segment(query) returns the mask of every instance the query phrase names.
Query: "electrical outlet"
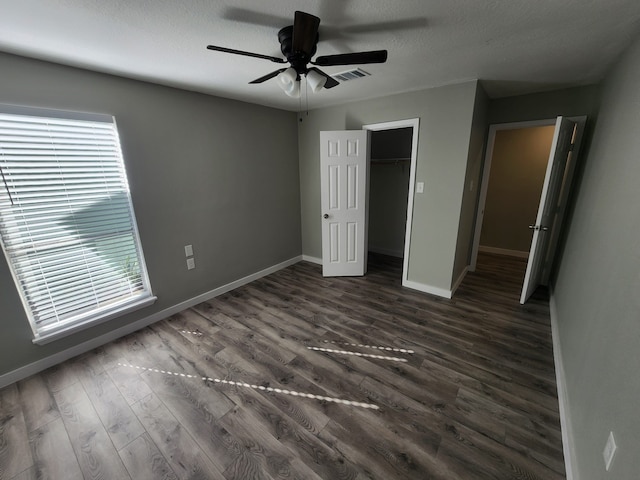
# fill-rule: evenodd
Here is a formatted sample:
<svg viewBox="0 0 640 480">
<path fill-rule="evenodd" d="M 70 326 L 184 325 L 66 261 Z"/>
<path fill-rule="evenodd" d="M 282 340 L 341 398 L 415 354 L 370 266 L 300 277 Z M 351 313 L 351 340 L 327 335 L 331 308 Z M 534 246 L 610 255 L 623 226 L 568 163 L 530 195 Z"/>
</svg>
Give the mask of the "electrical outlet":
<svg viewBox="0 0 640 480">
<path fill-rule="evenodd" d="M 423 193 L 424 191 L 424 182 L 417 182 L 416 187 L 416 192 L 419 193 Z"/>
<path fill-rule="evenodd" d="M 186 245 L 184 248 L 186 257 L 190 257 L 194 255 L 193 249 L 192 245 Z"/>
<path fill-rule="evenodd" d="M 195 259 L 193 258 L 188 258 L 186 261 L 187 265 L 187 269 L 190 270 L 195 268 Z"/>
<path fill-rule="evenodd" d="M 617 447 L 613 434 L 613 432 L 610 432 L 604 449 L 603 454 L 605 465 L 606 472 L 607 470 L 608 472 L 613 462 L 613 461 Z"/>
</svg>

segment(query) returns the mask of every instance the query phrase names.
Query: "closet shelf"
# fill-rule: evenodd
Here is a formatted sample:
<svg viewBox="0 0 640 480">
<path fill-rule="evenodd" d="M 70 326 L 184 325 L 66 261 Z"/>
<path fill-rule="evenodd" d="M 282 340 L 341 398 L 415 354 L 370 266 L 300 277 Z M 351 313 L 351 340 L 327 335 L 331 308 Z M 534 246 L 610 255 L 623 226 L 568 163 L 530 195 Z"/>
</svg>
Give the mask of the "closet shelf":
<svg viewBox="0 0 640 480">
<path fill-rule="evenodd" d="M 371 163 L 380 164 L 397 164 L 403 162 L 410 162 L 412 158 L 406 157 L 400 157 L 396 158 L 383 158 L 379 159 L 373 158 L 371 159 Z"/>
</svg>

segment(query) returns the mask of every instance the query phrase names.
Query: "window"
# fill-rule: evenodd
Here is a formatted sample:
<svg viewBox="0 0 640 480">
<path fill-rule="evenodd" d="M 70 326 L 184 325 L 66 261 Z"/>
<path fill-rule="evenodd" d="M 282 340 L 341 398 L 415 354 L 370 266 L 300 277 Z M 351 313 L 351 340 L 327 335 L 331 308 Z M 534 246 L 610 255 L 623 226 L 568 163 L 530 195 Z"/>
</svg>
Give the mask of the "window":
<svg viewBox="0 0 640 480">
<path fill-rule="evenodd" d="M 0 237 L 3 249 L 34 333 L 34 343 L 44 343 L 69 333 L 151 304 L 156 299 L 152 295 L 136 224 L 114 118 L 106 115 L 28 109 L 0 104 Z"/>
</svg>

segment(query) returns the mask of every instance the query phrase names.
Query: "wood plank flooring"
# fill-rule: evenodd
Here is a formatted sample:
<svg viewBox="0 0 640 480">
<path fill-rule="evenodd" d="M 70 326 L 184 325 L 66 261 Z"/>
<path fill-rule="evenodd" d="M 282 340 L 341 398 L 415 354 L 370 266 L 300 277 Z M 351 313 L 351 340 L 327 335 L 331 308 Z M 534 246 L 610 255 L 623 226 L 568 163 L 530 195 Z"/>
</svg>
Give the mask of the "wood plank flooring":
<svg viewBox="0 0 640 480">
<path fill-rule="evenodd" d="M 0 479 L 8 479 L 330 479 L 460 479 L 565 479 L 547 295 L 539 290 L 525 307 L 517 304 L 525 266 L 521 260 L 482 253 L 476 273 L 469 273 L 451 301 L 400 287 L 401 261 L 372 254 L 368 274 L 362 278 L 322 278 L 320 266 L 302 262 L 204 303 L 119 340 L 0 390 Z"/>
</svg>

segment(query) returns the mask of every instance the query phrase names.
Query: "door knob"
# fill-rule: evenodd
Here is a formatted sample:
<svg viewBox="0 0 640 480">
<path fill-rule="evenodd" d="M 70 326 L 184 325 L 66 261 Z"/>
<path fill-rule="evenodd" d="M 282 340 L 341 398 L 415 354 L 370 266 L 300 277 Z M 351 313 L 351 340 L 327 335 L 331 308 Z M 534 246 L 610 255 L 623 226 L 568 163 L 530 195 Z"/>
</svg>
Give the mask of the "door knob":
<svg viewBox="0 0 640 480">
<path fill-rule="evenodd" d="M 534 228 L 535 230 L 535 225 L 531 224 L 533 225 L 529 225 L 528 228 L 533 230 Z"/>
<path fill-rule="evenodd" d="M 329 217 L 329 215 L 325 213 L 323 216 L 324 219 L 328 219 Z"/>
<path fill-rule="evenodd" d="M 541 227 L 541 230 L 543 231 L 547 231 L 550 229 L 547 227 Z"/>
</svg>

